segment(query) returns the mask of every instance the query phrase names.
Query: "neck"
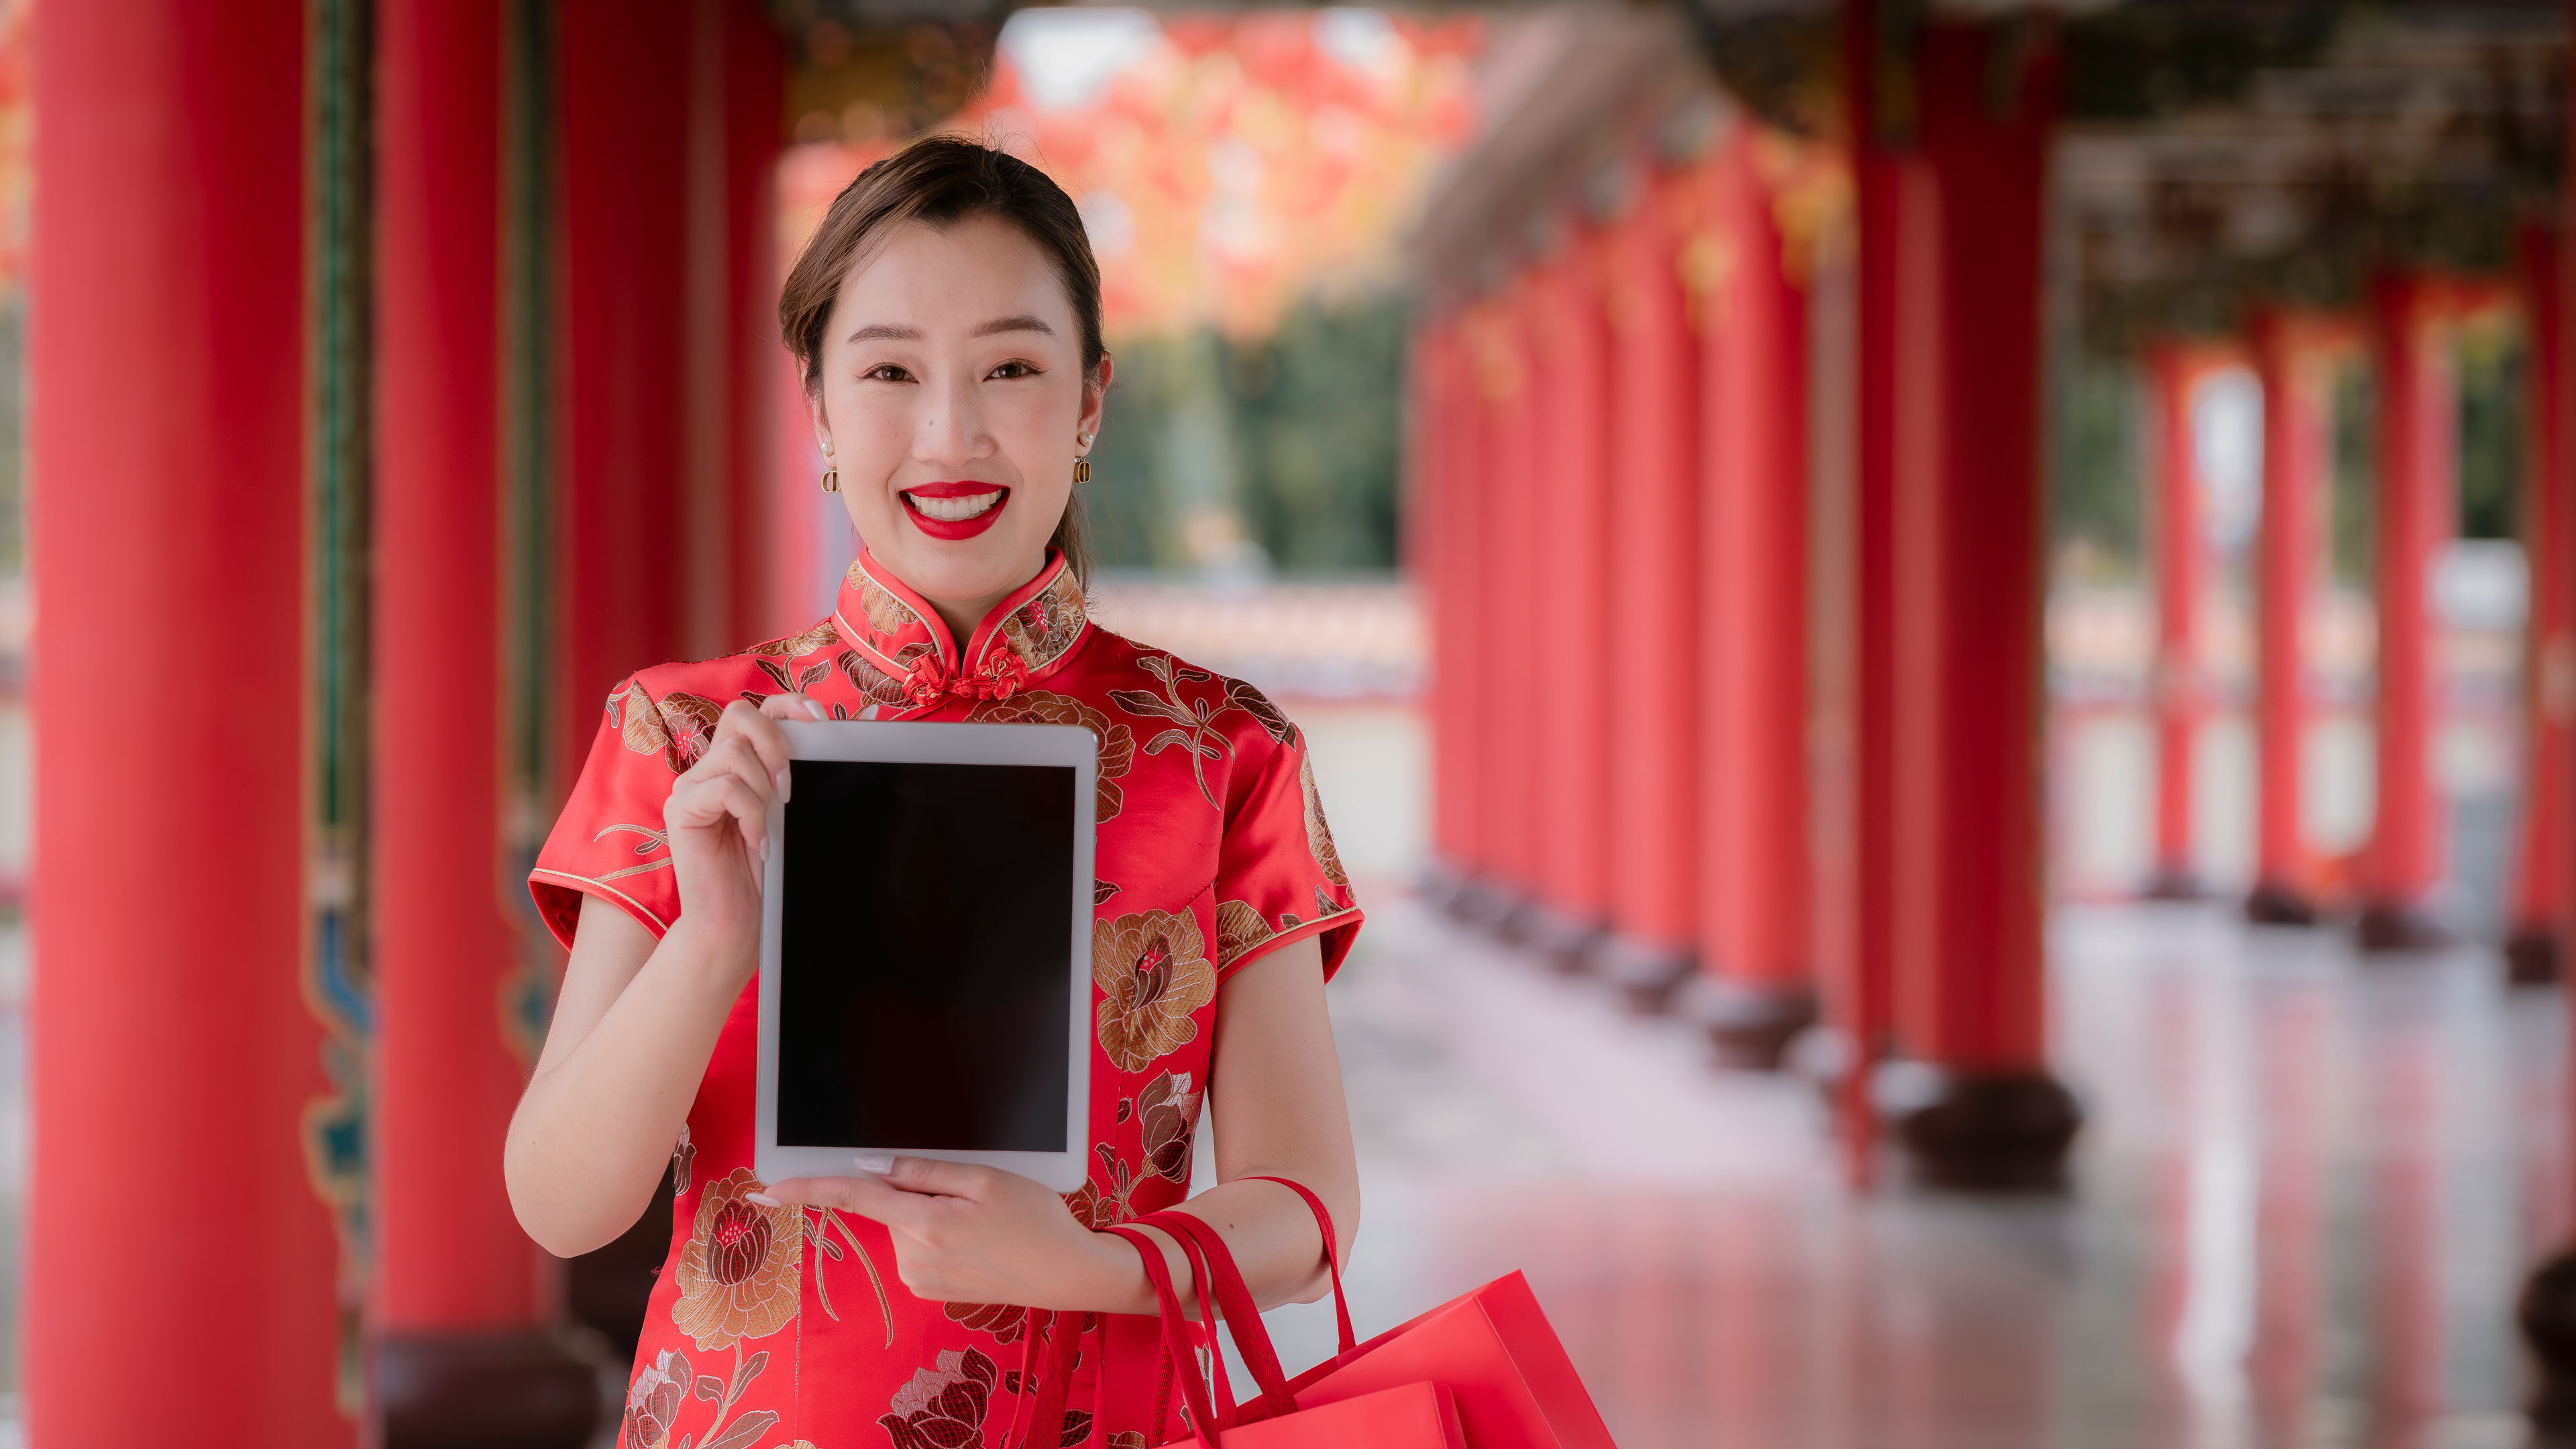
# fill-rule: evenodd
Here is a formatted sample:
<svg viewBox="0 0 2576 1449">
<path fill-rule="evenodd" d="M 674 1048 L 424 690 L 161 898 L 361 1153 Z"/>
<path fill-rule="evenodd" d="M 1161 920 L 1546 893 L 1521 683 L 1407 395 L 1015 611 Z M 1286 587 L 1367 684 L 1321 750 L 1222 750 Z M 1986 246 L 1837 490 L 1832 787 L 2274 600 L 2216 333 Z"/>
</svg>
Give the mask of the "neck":
<svg viewBox="0 0 2576 1449">
<path fill-rule="evenodd" d="M 977 599 L 955 600 L 923 595 L 944 621 L 956 649 L 962 652 L 970 646 L 974 632 L 1012 590 L 1003 590 Z"/>
</svg>

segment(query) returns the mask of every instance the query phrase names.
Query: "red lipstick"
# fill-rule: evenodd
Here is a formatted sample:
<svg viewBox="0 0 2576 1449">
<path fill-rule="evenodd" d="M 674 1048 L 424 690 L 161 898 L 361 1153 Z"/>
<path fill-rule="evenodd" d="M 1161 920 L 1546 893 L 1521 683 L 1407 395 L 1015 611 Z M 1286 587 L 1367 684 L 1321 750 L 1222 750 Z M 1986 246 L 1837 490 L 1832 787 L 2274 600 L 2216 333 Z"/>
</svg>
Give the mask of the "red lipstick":
<svg viewBox="0 0 2576 1449">
<path fill-rule="evenodd" d="M 929 536 L 943 541 L 960 541 L 974 538 L 992 527 L 1006 508 L 1011 490 L 1000 485 L 974 481 L 947 481 L 927 484 L 899 491 L 913 525 Z M 989 505 L 968 516 L 938 517 L 924 507 L 930 504 L 937 512 L 954 515 L 989 498 Z"/>
</svg>

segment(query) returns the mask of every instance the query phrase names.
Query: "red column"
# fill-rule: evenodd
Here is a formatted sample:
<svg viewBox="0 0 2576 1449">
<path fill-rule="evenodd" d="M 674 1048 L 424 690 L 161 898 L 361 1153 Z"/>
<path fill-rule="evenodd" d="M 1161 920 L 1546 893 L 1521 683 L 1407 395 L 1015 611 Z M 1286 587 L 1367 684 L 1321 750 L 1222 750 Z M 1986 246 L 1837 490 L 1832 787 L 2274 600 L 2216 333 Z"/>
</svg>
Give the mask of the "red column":
<svg viewBox="0 0 2576 1449">
<path fill-rule="evenodd" d="M 2258 772 L 2256 883 L 2245 909 L 2254 922 L 2309 925 L 2317 917 L 2312 861 L 2304 836 L 2304 760 L 2311 701 L 2303 635 L 2323 549 L 2327 471 L 2331 455 L 2329 401 L 2321 358 L 2305 324 L 2275 308 L 2257 314 L 2252 329 L 2253 359 L 2262 390 L 2264 448 L 2257 576 L 2257 738 Z"/>
<path fill-rule="evenodd" d="M 33 1187 L 25 1257 L 27 1435 L 45 1446 L 119 1445 L 197 1405 L 184 1436 L 214 1446 L 351 1444 L 357 1426 L 335 1406 L 340 1246 L 309 1169 L 303 1112 L 332 1090 L 319 1059 L 325 1033 L 305 999 L 305 625 L 307 24 L 304 4 L 99 0 L 46 12 L 35 38 L 36 141 L 31 324 L 35 720 L 39 810 L 32 918 L 40 974 L 32 1006 Z M 142 680 L 125 706 L 106 702 L 127 675 Z M 139 1172 L 169 1187 L 135 1191 Z"/>
<path fill-rule="evenodd" d="M 2364 949 L 2404 949 L 2435 944 L 2447 937 L 2427 911 L 2429 897 L 2444 876 L 2445 803 L 2433 774 L 2432 744 L 2439 702 L 2429 584 L 2434 557 L 2455 528 L 2457 479 L 2456 395 L 2439 283 L 2420 274 L 2383 276 L 2373 288 L 2379 371 L 2377 569 L 2376 817 L 2362 864 L 2363 911 L 2356 935 Z"/>
<path fill-rule="evenodd" d="M 1432 394 L 1439 400 L 1432 470 L 1427 478 L 1426 540 L 1433 583 L 1435 830 L 1440 882 L 1453 905 L 1464 906 L 1464 888 L 1482 867 L 1484 749 L 1486 740 L 1480 716 L 1483 654 L 1480 597 L 1486 561 L 1481 522 L 1482 401 L 1465 319 L 1456 315 L 1427 334 L 1419 365 L 1430 369 Z"/>
<path fill-rule="evenodd" d="M 1944 1070 L 1944 1095 L 1905 1121 L 1905 1140 L 1930 1178 L 1971 1186 L 2009 1186 L 2055 1180 L 2079 1119 L 2072 1099 L 2048 1072 L 2046 1041 L 2040 788 L 2044 499 L 2040 471 L 2040 258 L 2047 150 L 2056 106 L 2058 63 L 2052 47 L 2020 45 L 2020 32 L 1998 27 L 1930 26 L 1919 33 L 1915 57 L 1923 151 L 1937 181 L 1940 410 L 1937 493 L 1927 517 L 1898 508 L 1895 527 L 1919 529 L 1931 558 L 1933 710 L 1922 723 L 1933 765 L 1915 786 L 1929 797 L 1931 823 L 1922 841 L 1899 833 L 1897 846 L 1932 883 L 1930 949 L 1912 962 L 1899 958 L 1898 1029 L 1908 1049 Z"/>
<path fill-rule="evenodd" d="M 2208 552 L 2192 422 L 2194 390 L 2207 369 L 2207 358 L 2181 343 L 2163 343 L 2149 349 L 2154 560 L 2158 630 L 2154 708 L 2157 740 L 2154 867 L 2146 893 L 2156 899 L 2192 899 L 2201 893 L 2193 858 L 2193 792 L 2197 742 L 2206 707 L 2199 626 Z"/>
<path fill-rule="evenodd" d="M 1538 718 L 1548 705 L 1532 687 L 1532 650 L 1546 600 L 1539 562 L 1539 539 L 1554 515 L 1540 511 L 1538 461 L 1540 400 L 1531 389 L 1528 280 L 1525 274 L 1515 278 L 1478 310 L 1487 462 L 1483 479 L 1490 568 L 1483 576 L 1483 727 L 1490 741 L 1483 787 L 1488 833 L 1484 908 L 1507 937 L 1523 936 L 1539 881 L 1537 834 Z"/>
<path fill-rule="evenodd" d="M 557 17 L 563 237 L 561 503 L 563 566 L 559 585 L 562 781 L 577 773 L 592 721 L 611 687 L 627 673 L 683 654 L 694 573 L 685 545 L 689 507 L 689 414 L 686 403 L 689 279 L 689 136 L 693 25 L 691 0 L 564 0 Z M 661 103 L 636 105 L 638 96 L 665 97 Z"/>
<path fill-rule="evenodd" d="M 1661 1010 L 1694 968 L 1696 864 L 1697 752 L 1698 347 L 1688 316 L 1678 262 L 1696 177 L 1682 173 L 1652 177 L 1613 231 L 1610 318 L 1614 333 L 1611 467 L 1624 505 L 1609 524 L 1614 634 L 1610 645 L 1620 701 L 1610 724 L 1612 770 L 1611 846 L 1613 945 L 1604 967 L 1640 1009 Z"/>
<path fill-rule="evenodd" d="M 1691 1016 L 1709 1031 L 1722 1060 L 1772 1067 L 1791 1038 L 1813 1020 L 1807 768 L 1808 324 L 1802 255 L 1794 275 L 1766 169 L 1780 169 L 1785 143 L 1747 126 L 1725 142 L 1713 170 L 1713 212 L 1705 236 L 1712 264 L 1702 342 L 1704 506 L 1701 587 L 1704 769 L 1701 782 L 1699 924 L 1702 977 L 1686 1000 Z"/>
<path fill-rule="evenodd" d="M 394 1443 L 472 1443 L 539 1428 L 578 1443 L 597 1414 L 591 1371 L 541 1334 L 540 1256 L 519 1229 L 496 1166 L 525 1070 L 504 1037 L 499 1006 L 521 946 L 504 904 L 510 884 L 502 837 L 500 386 L 501 118 L 502 13 L 497 0 L 383 0 L 379 20 L 376 437 L 375 659 L 384 662 L 375 684 L 373 889 L 378 1026 L 375 1084 L 377 1400 Z"/>
<path fill-rule="evenodd" d="M 2531 583 L 2525 676 L 2526 768 L 2507 954 L 2511 980 L 2532 985 L 2558 979 L 2563 937 L 2558 922 L 2566 902 L 2571 786 L 2576 786 L 2576 552 L 2567 547 L 2569 514 L 2576 511 L 2576 473 L 2571 473 L 2563 417 L 2555 404 L 2566 386 L 2558 228 L 2533 225 L 2522 234 L 2521 276 L 2529 342 L 2526 370 L 2526 460 L 2521 521 Z"/>
<path fill-rule="evenodd" d="M 722 6 L 723 71 L 723 337 L 719 344 L 730 362 L 721 490 L 729 505 L 726 592 L 722 649 L 801 630 L 821 616 L 824 608 L 780 609 L 775 567 L 779 516 L 792 501 L 782 496 L 776 418 L 782 404 L 802 402 L 792 363 L 779 339 L 775 313 L 779 282 L 777 172 L 781 141 L 785 56 L 778 27 L 760 4 L 728 0 Z M 799 487 L 793 502 L 809 496 Z"/>
<path fill-rule="evenodd" d="M 1610 604 L 1609 333 L 1603 300 L 1606 260 L 1601 235 L 1586 228 L 1540 270 L 1534 280 L 1532 316 L 1540 435 L 1537 451 L 1545 496 L 1532 501 L 1546 528 L 1539 570 L 1549 582 L 1535 635 L 1541 657 L 1579 670 L 1607 662 L 1613 626 Z M 1611 847 L 1609 829 L 1611 690 L 1570 690 L 1536 707 L 1543 733 L 1537 766 L 1540 887 L 1546 910 L 1540 943 L 1562 967 L 1574 968 L 1587 957 L 1608 920 Z"/>
</svg>

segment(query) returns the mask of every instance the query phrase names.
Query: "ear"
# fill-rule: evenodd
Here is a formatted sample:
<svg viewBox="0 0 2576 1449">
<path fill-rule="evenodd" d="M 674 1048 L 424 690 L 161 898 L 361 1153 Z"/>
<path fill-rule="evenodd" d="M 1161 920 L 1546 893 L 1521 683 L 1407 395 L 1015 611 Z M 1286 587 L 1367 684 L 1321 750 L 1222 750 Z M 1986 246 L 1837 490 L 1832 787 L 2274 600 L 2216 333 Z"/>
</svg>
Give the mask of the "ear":
<svg viewBox="0 0 2576 1449">
<path fill-rule="evenodd" d="M 1077 431 L 1097 438 L 1105 413 L 1105 401 L 1114 375 L 1114 358 L 1104 353 L 1095 372 L 1085 383 L 1082 409 Z"/>
<path fill-rule="evenodd" d="M 821 389 L 817 386 L 807 389 L 805 396 L 818 450 L 831 441 L 831 430 Z"/>
</svg>

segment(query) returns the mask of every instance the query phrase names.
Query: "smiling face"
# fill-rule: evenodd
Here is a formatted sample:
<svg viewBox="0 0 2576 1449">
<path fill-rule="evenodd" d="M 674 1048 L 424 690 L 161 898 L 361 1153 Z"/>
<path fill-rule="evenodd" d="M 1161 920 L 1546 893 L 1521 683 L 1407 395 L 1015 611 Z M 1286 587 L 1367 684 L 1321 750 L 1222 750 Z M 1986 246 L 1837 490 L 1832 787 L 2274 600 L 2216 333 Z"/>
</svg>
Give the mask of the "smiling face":
<svg viewBox="0 0 2576 1449">
<path fill-rule="evenodd" d="M 899 224 L 843 278 L 825 329 L 812 411 L 818 445 L 829 443 L 852 522 L 879 562 L 941 611 L 960 643 L 996 602 L 1035 575 L 1071 493 L 1074 466 L 1096 432 L 1111 365 L 1085 377 L 1080 328 L 1063 282 L 1042 250 L 1014 225 L 985 215 L 940 228 L 921 223 Z"/>
</svg>

